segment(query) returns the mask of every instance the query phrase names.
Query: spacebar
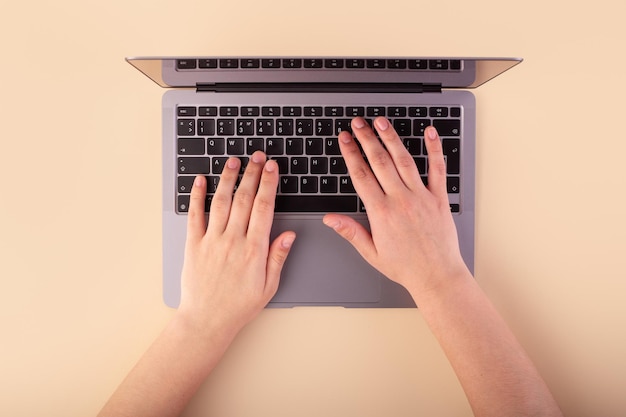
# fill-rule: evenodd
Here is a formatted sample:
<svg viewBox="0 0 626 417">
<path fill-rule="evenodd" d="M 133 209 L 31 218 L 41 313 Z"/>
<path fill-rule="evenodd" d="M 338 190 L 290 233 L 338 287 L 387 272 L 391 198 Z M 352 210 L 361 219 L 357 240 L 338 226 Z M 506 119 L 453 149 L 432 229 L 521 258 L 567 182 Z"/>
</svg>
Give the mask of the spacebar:
<svg viewBox="0 0 626 417">
<path fill-rule="evenodd" d="M 337 196 L 309 195 L 276 195 L 275 212 L 357 212 L 357 196 Z"/>
</svg>

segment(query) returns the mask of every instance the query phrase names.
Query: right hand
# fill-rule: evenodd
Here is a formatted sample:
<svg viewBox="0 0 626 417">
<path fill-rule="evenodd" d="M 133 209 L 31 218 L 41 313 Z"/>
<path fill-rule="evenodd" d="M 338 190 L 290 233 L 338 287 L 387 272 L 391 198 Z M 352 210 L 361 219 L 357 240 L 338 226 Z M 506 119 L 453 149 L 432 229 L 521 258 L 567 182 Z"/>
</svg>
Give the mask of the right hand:
<svg viewBox="0 0 626 417">
<path fill-rule="evenodd" d="M 373 121 L 383 144 L 362 118 L 355 118 L 351 125 L 357 140 L 361 145 L 369 163 L 364 160 L 359 147 L 349 132 L 341 132 L 339 136 L 340 148 L 355 188 L 366 208 L 371 232 L 349 216 L 337 214 L 327 214 L 323 222 L 352 244 L 365 260 L 390 279 L 406 287 L 414 296 L 436 288 L 452 276 L 469 274 L 460 253 L 456 228 L 450 210 L 446 186 L 446 169 L 441 142 L 435 128 L 429 126 L 425 132 L 425 142 L 428 154 L 428 187 L 424 186 L 414 160 L 387 119 L 380 117 Z"/>
</svg>

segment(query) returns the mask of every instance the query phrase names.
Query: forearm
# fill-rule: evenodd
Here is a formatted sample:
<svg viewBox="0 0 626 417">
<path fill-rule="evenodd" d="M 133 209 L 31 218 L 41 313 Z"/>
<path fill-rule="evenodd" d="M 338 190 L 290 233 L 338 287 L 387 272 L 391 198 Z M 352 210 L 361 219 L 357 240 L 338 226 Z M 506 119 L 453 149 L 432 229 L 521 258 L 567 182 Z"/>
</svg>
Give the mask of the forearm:
<svg viewBox="0 0 626 417">
<path fill-rule="evenodd" d="M 118 388 L 101 411 L 98 417 L 119 416 L 139 417 L 144 416 L 156 417 L 177 416 L 181 414 L 190 399 L 220 359 L 236 334 L 222 332 L 217 327 L 213 333 L 197 327 L 179 313 L 174 318 L 163 331 Z"/>
<path fill-rule="evenodd" d="M 560 411 L 546 385 L 529 358 L 506 324 L 471 275 L 468 273 L 455 277 L 449 285 L 426 294 L 414 294 L 414 298 L 430 328 L 442 347 L 455 371 L 476 416 L 561 416 Z"/>
</svg>

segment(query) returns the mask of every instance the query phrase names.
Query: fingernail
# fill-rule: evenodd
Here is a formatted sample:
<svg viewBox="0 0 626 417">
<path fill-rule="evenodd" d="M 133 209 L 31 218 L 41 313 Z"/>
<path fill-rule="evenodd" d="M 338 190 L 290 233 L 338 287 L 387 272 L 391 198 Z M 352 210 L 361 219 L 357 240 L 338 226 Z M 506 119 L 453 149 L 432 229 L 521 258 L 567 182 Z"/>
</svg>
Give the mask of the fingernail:
<svg viewBox="0 0 626 417">
<path fill-rule="evenodd" d="M 237 160 L 234 158 L 230 158 L 227 162 L 227 167 L 231 169 L 233 169 L 237 168 Z"/>
<path fill-rule="evenodd" d="M 387 119 L 383 118 L 377 118 L 375 121 L 377 129 L 381 131 L 384 131 L 388 129 L 389 125 Z"/>
<path fill-rule="evenodd" d="M 336 230 L 341 226 L 341 222 L 337 220 L 328 220 L 324 219 L 324 224 L 329 227 Z"/>
<path fill-rule="evenodd" d="M 257 152 L 255 152 L 252 156 L 252 161 L 255 163 L 260 163 L 265 161 L 265 160 L 264 156 L 261 156 L 261 154 Z"/>
<path fill-rule="evenodd" d="M 295 236 L 289 235 L 282 239 L 281 245 L 283 248 L 288 249 L 291 247 L 295 239 Z"/>
<path fill-rule="evenodd" d="M 276 163 L 271 161 L 272 160 L 268 160 L 265 165 L 265 168 L 267 172 L 274 172 L 276 168 Z"/>
<path fill-rule="evenodd" d="M 352 123 L 351 123 L 353 127 L 355 127 L 359 129 L 364 127 L 365 125 L 365 123 L 363 119 L 356 117 L 358 118 L 353 119 Z"/>
<path fill-rule="evenodd" d="M 433 127 L 429 127 L 427 133 L 428 138 L 432 140 L 438 139 L 437 138 L 437 132 L 435 128 Z"/>
<path fill-rule="evenodd" d="M 347 144 L 347 143 L 351 142 L 352 138 L 350 134 L 347 132 L 340 132 L 342 133 L 338 136 L 341 141 L 342 142 Z"/>
<path fill-rule="evenodd" d="M 205 178 L 203 175 L 199 175 L 198 177 L 197 175 L 194 181 L 194 186 L 199 187 L 203 186 L 204 184 Z"/>
</svg>

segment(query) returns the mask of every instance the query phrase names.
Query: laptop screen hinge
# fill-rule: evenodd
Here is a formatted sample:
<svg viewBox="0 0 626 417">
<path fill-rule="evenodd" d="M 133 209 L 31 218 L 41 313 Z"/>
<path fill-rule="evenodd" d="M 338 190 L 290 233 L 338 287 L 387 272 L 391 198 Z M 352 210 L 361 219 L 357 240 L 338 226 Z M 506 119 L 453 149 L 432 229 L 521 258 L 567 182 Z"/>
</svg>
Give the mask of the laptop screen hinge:
<svg viewBox="0 0 626 417">
<path fill-rule="evenodd" d="M 305 93 L 442 93 L 442 84 L 418 83 L 318 83 L 313 82 L 307 83 L 269 83 L 265 82 L 253 83 L 248 82 L 242 83 L 232 82 L 234 83 L 197 83 L 196 88 L 198 92 L 222 92 L 226 93 L 243 92 L 249 93 L 254 92 Z"/>
</svg>

